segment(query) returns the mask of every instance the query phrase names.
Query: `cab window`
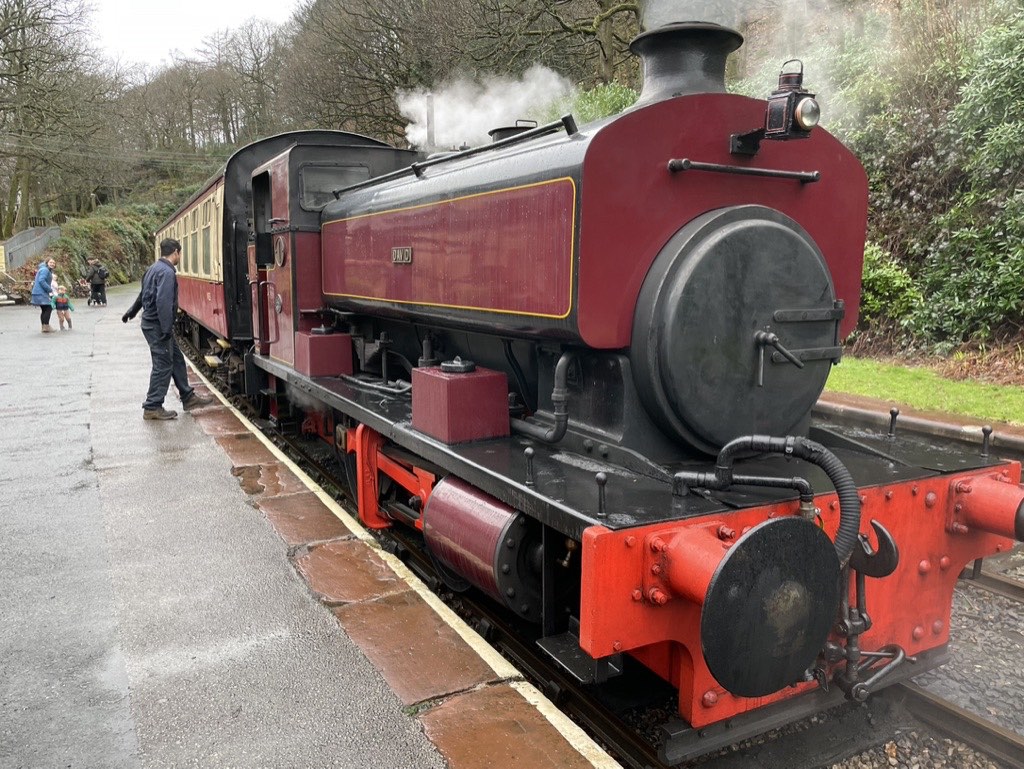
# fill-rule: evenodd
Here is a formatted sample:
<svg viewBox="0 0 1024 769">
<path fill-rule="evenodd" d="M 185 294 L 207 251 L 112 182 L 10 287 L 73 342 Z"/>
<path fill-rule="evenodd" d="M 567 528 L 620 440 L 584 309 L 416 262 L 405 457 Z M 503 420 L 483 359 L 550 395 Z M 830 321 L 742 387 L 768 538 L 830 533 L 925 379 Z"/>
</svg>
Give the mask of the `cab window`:
<svg viewBox="0 0 1024 769">
<path fill-rule="evenodd" d="M 304 165 L 299 170 L 300 203 L 303 209 L 313 211 L 321 210 L 329 202 L 334 199 L 333 191 L 364 181 L 370 177 L 369 169 L 365 166 L 315 165 Z"/>
</svg>

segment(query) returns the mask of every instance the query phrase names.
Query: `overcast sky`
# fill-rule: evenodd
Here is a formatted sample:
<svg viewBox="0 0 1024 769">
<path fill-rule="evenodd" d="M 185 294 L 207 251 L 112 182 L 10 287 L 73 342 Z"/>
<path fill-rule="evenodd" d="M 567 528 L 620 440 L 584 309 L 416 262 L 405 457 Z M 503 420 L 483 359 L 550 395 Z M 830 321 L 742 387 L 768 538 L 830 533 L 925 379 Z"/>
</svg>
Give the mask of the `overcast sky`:
<svg viewBox="0 0 1024 769">
<path fill-rule="evenodd" d="M 142 63 L 154 66 L 170 62 L 171 51 L 176 50 L 187 56 L 196 52 L 204 38 L 221 29 L 232 27 L 253 16 L 278 24 L 288 21 L 299 0 L 90 0 L 93 9 L 92 27 L 97 33 L 97 44 L 109 58 L 118 59 L 124 64 Z"/>
</svg>

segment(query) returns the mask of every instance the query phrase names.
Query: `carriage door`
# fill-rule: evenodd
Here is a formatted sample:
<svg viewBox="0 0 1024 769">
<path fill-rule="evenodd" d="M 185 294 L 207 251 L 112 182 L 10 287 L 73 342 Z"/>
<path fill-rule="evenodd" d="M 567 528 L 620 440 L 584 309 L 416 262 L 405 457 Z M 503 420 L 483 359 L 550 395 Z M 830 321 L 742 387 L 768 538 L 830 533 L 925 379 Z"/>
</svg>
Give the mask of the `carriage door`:
<svg viewBox="0 0 1024 769">
<path fill-rule="evenodd" d="M 254 336 L 258 339 L 257 346 L 261 353 L 289 365 L 294 365 L 294 299 L 291 257 L 293 233 L 289 223 L 289 197 L 288 156 L 286 152 L 257 171 L 253 178 L 254 231 L 255 238 L 250 257 L 250 286 L 254 297 L 253 308 Z"/>
<path fill-rule="evenodd" d="M 273 262 L 273 253 L 268 221 L 271 217 L 270 178 L 268 171 L 253 176 L 253 219 L 250 231 L 254 234 L 247 246 L 248 280 L 251 299 L 252 325 L 255 350 L 259 355 L 268 355 L 270 335 L 266 296 L 267 286 L 267 269 Z"/>
</svg>

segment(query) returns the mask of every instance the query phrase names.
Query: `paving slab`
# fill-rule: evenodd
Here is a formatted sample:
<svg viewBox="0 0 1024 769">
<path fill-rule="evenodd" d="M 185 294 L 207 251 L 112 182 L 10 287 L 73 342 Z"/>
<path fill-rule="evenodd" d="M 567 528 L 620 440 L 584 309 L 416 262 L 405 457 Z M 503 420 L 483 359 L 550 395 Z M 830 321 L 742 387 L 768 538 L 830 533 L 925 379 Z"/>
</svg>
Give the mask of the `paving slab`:
<svg viewBox="0 0 1024 769">
<path fill-rule="evenodd" d="M 428 735 L 452 765 L 462 769 L 492 769 L 496 767 L 520 767 L 524 769 L 585 769 L 592 765 L 559 733 L 553 730 L 540 714 L 511 686 L 502 685 L 479 689 L 452 697 L 436 707 L 421 713 L 419 717 Z"/>
<path fill-rule="evenodd" d="M 215 436 L 244 434 L 248 432 L 247 428 L 243 425 L 231 410 L 223 406 L 217 406 L 197 410 L 192 414 L 197 423 L 206 434 Z"/>
<path fill-rule="evenodd" d="M 313 547 L 306 553 L 296 558 L 295 565 L 300 574 L 305 578 L 310 588 L 325 604 L 334 605 L 370 600 L 401 592 L 406 589 L 406 584 L 369 548 L 364 543 L 354 540 L 329 543 Z"/>
<path fill-rule="evenodd" d="M 227 455 L 234 467 L 255 466 L 263 464 L 272 464 L 276 462 L 275 458 L 268 448 L 253 435 L 249 434 L 229 434 L 219 436 L 215 439 Z"/>
<path fill-rule="evenodd" d="M 234 466 L 232 472 L 239 480 L 242 487 L 249 495 L 259 497 L 271 497 L 279 495 L 293 494 L 308 490 L 302 481 L 290 470 L 282 464 L 275 462 L 267 462 L 262 464 Z"/>
<path fill-rule="evenodd" d="M 407 706 L 471 689 L 499 679 L 495 673 L 414 591 L 385 595 L 377 600 L 354 603 L 335 609 L 335 613 L 346 632 L 367 655 Z"/>
<path fill-rule="evenodd" d="M 292 546 L 351 536 L 352 532 L 312 492 L 305 491 L 300 493 L 262 496 L 258 502 L 258 506 L 264 513 L 277 532 L 288 545 Z"/>
</svg>

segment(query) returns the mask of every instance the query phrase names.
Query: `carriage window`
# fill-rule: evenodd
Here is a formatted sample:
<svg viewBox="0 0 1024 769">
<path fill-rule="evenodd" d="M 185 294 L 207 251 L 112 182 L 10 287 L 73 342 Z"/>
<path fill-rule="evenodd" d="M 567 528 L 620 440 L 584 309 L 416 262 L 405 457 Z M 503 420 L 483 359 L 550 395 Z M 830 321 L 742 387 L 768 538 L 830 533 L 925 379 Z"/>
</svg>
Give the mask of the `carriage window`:
<svg viewBox="0 0 1024 769">
<path fill-rule="evenodd" d="M 182 246 L 182 263 L 184 272 L 188 272 L 189 258 L 189 241 L 187 236 L 180 241 Z"/>
<path fill-rule="evenodd" d="M 190 249 L 191 255 L 191 267 L 193 272 L 197 272 L 199 265 L 198 238 L 198 232 L 191 232 L 191 245 Z"/>
<path fill-rule="evenodd" d="M 371 174 L 366 166 L 307 165 L 300 168 L 300 200 L 304 210 L 320 210 L 329 202 L 334 199 L 334 191 L 368 179 Z"/>
<path fill-rule="evenodd" d="M 210 276 L 211 270 L 211 227 L 209 226 L 203 228 L 202 252 L 203 266 L 203 273 Z"/>
</svg>

